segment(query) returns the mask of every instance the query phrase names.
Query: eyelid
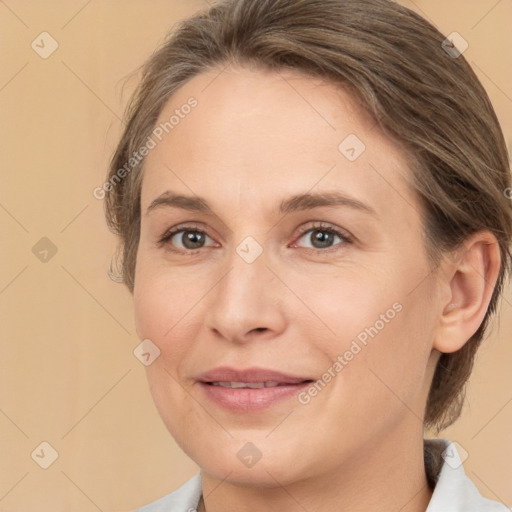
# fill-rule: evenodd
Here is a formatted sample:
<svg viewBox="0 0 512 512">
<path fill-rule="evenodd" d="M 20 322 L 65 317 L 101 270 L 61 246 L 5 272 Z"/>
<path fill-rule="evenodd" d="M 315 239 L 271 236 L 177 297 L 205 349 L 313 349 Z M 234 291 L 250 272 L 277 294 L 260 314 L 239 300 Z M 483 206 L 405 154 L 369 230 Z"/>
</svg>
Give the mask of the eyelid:
<svg viewBox="0 0 512 512">
<path fill-rule="evenodd" d="M 157 241 L 157 246 L 161 247 L 166 245 L 171 238 L 176 234 L 183 231 L 196 231 L 201 233 L 213 239 L 207 232 L 202 224 L 203 223 L 191 222 L 193 223 L 188 222 L 182 223 L 172 227 L 165 231 L 164 234 L 159 237 Z M 188 250 L 178 249 L 177 252 L 196 252 L 198 251 Z"/>
<path fill-rule="evenodd" d="M 297 241 L 310 231 L 319 230 L 327 231 L 336 235 L 343 241 L 328 248 L 319 249 L 308 247 L 303 247 L 304 249 L 318 253 L 322 253 L 337 250 L 337 246 L 341 245 L 352 244 L 355 238 L 347 231 L 332 224 L 322 221 L 311 221 L 300 227 L 299 233 L 294 236 L 294 242 L 292 242 L 292 247 L 297 247 Z M 187 222 L 174 226 L 169 229 L 157 240 L 157 247 L 167 246 L 170 239 L 178 233 L 185 231 L 195 231 L 203 234 L 213 240 L 213 237 L 210 236 L 202 223 Z M 175 248 L 169 250 L 183 254 L 193 254 L 199 252 L 198 250 L 206 247 L 201 247 L 197 249 L 187 249 Z"/>
<path fill-rule="evenodd" d="M 307 232 L 316 230 L 323 231 L 331 232 L 340 237 L 340 238 L 345 244 L 354 243 L 355 239 L 349 232 L 344 229 L 329 223 L 322 221 L 312 221 L 310 222 L 300 228 L 298 235 L 296 235 L 294 244 L 296 244 L 296 241 L 304 236 Z M 305 248 L 319 252 L 326 252 L 335 248 L 338 244 L 333 246 L 325 249 Z"/>
</svg>

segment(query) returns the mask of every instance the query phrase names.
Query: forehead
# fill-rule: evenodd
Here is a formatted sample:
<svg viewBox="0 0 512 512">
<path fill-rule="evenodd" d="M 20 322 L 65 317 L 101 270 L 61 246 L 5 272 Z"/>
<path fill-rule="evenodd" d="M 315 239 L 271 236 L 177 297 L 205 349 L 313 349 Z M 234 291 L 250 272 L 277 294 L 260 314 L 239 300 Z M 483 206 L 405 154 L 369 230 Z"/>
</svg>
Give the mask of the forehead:
<svg viewBox="0 0 512 512">
<path fill-rule="evenodd" d="M 146 158 L 142 197 L 143 209 L 157 195 L 168 189 L 182 193 L 211 197 L 213 203 L 257 208 L 269 203 L 279 201 L 285 196 L 310 190 L 321 191 L 337 190 L 370 202 L 376 211 L 383 213 L 392 194 L 403 203 L 402 208 L 410 208 L 415 199 L 404 181 L 410 172 L 404 149 L 380 132 L 372 119 L 346 90 L 329 82 L 290 71 L 277 72 L 230 67 L 224 69 L 213 69 L 195 77 L 176 92 L 163 108 L 155 127 L 165 127 L 155 147 Z"/>
</svg>

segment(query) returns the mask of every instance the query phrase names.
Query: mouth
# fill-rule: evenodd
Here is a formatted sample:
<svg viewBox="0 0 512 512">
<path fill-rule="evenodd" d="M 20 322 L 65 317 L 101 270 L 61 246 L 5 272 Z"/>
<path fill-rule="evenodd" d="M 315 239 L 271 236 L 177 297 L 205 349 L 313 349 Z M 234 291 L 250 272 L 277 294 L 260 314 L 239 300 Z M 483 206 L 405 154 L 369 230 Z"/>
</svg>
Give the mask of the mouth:
<svg viewBox="0 0 512 512">
<path fill-rule="evenodd" d="M 244 387 L 273 387 L 281 385 L 296 384 L 314 380 L 309 377 L 289 374 L 274 370 L 256 367 L 245 369 L 237 369 L 229 367 L 218 367 L 201 374 L 195 378 L 200 382 L 227 387 L 239 388 Z"/>
<path fill-rule="evenodd" d="M 296 383 L 288 383 L 272 381 L 260 382 L 205 382 L 205 384 L 227 388 L 236 389 L 255 389 L 268 388 L 282 386 L 299 385 L 305 383 L 309 383 L 313 380 L 306 380 Z"/>
<path fill-rule="evenodd" d="M 314 379 L 307 377 L 296 376 L 268 369 L 254 368 L 241 370 L 225 367 L 220 367 L 198 376 L 196 380 L 208 399 L 218 406 L 236 413 L 260 412 L 294 397 L 303 389 L 312 383 Z"/>
</svg>

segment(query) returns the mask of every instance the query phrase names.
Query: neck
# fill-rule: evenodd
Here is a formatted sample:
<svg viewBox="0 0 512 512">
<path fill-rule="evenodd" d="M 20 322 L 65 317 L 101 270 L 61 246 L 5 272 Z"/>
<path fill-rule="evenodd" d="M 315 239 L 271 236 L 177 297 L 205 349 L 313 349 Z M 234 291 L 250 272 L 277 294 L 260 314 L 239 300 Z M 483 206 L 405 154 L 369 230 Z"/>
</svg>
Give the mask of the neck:
<svg viewBox="0 0 512 512">
<path fill-rule="evenodd" d="M 283 486 L 270 476 L 272 471 L 265 472 L 269 478 L 269 483 L 264 486 L 247 487 L 225 479 L 219 479 L 202 470 L 202 488 L 205 499 L 198 508 L 198 512 L 222 512 L 226 510 L 236 510 L 240 512 L 248 512 L 256 509 L 274 512 L 285 510 L 292 512 L 337 512 L 341 511 L 360 512 L 381 512 L 385 510 L 400 510 L 400 512 L 425 512 L 433 492 L 429 487 L 424 467 L 423 438 L 422 431 L 413 435 L 401 431 L 392 436 L 388 436 L 385 443 L 371 444 L 358 451 L 356 455 L 338 466 L 327 468 L 324 473 Z"/>
</svg>

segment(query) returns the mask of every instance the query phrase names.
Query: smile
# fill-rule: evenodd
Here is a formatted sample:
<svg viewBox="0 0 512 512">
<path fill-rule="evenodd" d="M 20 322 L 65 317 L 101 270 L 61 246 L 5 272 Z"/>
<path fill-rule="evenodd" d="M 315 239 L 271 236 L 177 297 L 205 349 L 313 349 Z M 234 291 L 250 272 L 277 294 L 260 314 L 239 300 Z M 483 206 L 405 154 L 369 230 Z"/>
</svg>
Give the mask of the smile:
<svg viewBox="0 0 512 512">
<path fill-rule="evenodd" d="M 257 389 L 267 387 L 265 388 L 271 387 L 275 387 L 281 385 L 285 385 L 281 383 L 269 381 L 270 382 L 216 382 L 208 383 L 214 386 L 218 386 L 235 389 L 246 388 Z"/>
</svg>

